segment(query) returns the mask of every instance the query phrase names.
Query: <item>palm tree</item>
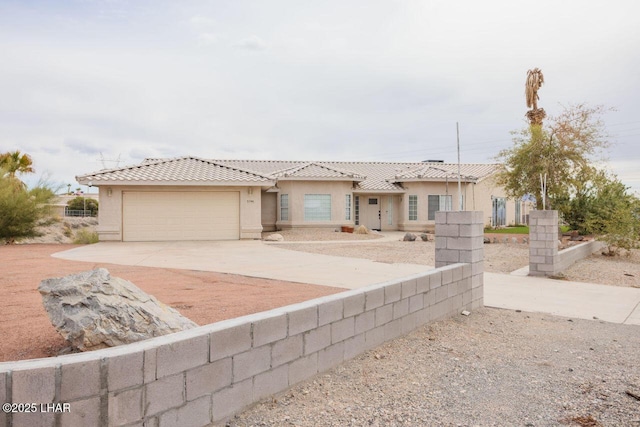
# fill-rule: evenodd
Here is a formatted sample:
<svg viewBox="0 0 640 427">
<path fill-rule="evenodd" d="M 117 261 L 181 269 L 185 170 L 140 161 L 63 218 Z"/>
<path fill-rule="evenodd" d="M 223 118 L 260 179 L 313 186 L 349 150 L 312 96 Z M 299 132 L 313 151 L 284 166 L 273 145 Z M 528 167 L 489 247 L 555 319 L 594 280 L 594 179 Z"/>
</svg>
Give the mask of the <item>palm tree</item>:
<svg viewBox="0 0 640 427">
<path fill-rule="evenodd" d="M 3 169 L 11 178 L 15 178 L 16 173 L 34 173 L 35 171 L 31 157 L 27 154 L 23 154 L 18 150 L 1 154 L 0 155 L 0 169 Z"/>
<path fill-rule="evenodd" d="M 537 104 L 539 97 L 537 93 L 539 89 L 544 83 L 544 77 L 541 70 L 538 68 L 527 71 L 527 78 L 525 86 L 526 106 L 532 110 L 527 111 L 526 116 L 529 120 L 531 125 L 542 125 L 542 120 L 546 117 L 546 113 L 542 107 L 538 109 Z"/>
</svg>

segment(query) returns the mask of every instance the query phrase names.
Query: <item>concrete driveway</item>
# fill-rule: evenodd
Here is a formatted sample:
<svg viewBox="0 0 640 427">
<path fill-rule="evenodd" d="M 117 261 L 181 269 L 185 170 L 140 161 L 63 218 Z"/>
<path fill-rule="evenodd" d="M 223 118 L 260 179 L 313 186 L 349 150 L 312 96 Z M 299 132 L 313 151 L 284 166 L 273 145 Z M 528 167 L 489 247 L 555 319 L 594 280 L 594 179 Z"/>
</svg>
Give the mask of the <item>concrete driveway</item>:
<svg viewBox="0 0 640 427">
<path fill-rule="evenodd" d="M 390 264 L 361 259 L 306 253 L 284 249 L 286 245 L 273 245 L 258 241 L 208 241 L 204 242 L 153 242 L 145 243 L 105 242 L 84 246 L 53 254 L 54 257 L 70 260 L 218 272 L 264 278 L 354 289 L 369 285 L 397 279 L 431 270 L 433 267 L 411 264 Z M 616 323 L 640 325 L 640 289 L 553 280 L 545 278 L 493 273 L 484 273 L 485 306 L 544 313 L 587 319 L 598 319 Z M 395 235 L 386 239 L 396 239 Z"/>
<path fill-rule="evenodd" d="M 54 257 L 76 261 L 99 262 L 117 264 L 219 272 L 280 280 L 338 287 L 353 289 L 404 277 L 430 270 L 433 267 L 411 264 L 389 264 L 360 259 L 313 254 L 289 250 L 259 241 L 207 241 L 205 242 L 105 242 L 84 246 L 53 254 Z"/>
</svg>

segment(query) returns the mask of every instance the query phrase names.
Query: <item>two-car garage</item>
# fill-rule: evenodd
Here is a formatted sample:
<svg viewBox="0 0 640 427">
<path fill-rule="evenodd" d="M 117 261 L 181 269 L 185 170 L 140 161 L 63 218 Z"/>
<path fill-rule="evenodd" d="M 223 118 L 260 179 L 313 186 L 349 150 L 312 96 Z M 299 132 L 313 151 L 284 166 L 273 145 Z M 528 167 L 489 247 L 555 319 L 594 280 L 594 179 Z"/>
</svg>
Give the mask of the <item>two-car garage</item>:
<svg viewBox="0 0 640 427">
<path fill-rule="evenodd" d="M 192 240 L 236 240 L 240 238 L 240 193 L 236 191 L 122 191 L 122 241 L 169 241 Z"/>
</svg>

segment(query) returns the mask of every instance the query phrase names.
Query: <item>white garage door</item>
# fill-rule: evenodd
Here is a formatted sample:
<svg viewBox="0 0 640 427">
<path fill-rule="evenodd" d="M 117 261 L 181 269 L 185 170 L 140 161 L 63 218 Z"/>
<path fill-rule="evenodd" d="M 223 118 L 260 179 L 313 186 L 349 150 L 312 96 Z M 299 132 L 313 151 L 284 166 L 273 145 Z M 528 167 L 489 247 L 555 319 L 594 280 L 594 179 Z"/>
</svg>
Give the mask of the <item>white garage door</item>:
<svg viewBox="0 0 640 427">
<path fill-rule="evenodd" d="M 239 192 L 123 192 L 123 241 L 166 241 L 189 240 L 226 240 L 239 239 Z"/>
</svg>

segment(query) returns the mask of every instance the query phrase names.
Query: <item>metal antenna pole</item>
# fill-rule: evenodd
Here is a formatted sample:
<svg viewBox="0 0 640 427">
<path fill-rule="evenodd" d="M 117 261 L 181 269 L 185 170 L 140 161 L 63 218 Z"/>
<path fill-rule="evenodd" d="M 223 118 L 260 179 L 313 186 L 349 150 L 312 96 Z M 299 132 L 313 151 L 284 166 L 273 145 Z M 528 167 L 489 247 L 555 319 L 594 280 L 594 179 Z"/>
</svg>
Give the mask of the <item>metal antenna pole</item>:
<svg viewBox="0 0 640 427">
<path fill-rule="evenodd" d="M 461 191 L 461 177 L 460 154 L 460 148 L 459 129 L 459 125 L 457 121 L 456 123 L 457 139 L 457 145 L 458 167 L 458 200 L 458 211 L 462 211 L 462 196 L 463 198 Z"/>
</svg>

